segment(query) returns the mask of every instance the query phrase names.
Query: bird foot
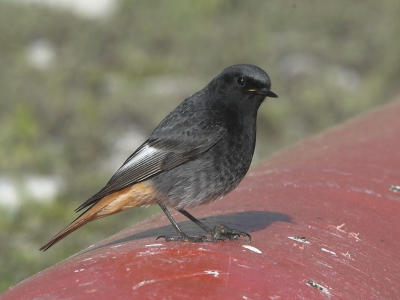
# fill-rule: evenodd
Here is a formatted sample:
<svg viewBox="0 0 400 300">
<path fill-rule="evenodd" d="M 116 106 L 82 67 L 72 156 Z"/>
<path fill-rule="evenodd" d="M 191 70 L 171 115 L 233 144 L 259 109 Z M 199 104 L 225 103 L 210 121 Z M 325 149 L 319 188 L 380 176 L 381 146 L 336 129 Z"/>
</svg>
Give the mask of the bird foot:
<svg viewBox="0 0 400 300">
<path fill-rule="evenodd" d="M 232 229 L 224 225 L 216 225 L 212 231 L 212 238 L 217 241 L 218 240 L 236 240 L 243 236 L 248 238 L 249 242 L 251 242 L 251 235 L 243 231 L 235 230 L 237 229 Z"/>
<path fill-rule="evenodd" d="M 224 225 L 218 225 L 213 228 L 214 229 L 210 232 L 211 236 L 191 236 L 183 233 L 179 235 L 170 236 L 162 235 L 157 237 L 156 240 L 163 238 L 166 241 L 173 241 L 196 242 L 214 242 L 228 240 L 237 240 L 241 237 L 247 237 L 250 243 L 251 241 L 251 235 L 245 232 L 230 228 Z"/>
<path fill-rule="evenodd" d="M 156 240 L 163 238 L 166 241 L 175 241 L 194 242 L 212 242 L 216 240 L 206 236 L 191 236 L 184 234 L 181 235 L 172 236 L 168 236 L 162 235 L 157 237 Z"/>
</svg>

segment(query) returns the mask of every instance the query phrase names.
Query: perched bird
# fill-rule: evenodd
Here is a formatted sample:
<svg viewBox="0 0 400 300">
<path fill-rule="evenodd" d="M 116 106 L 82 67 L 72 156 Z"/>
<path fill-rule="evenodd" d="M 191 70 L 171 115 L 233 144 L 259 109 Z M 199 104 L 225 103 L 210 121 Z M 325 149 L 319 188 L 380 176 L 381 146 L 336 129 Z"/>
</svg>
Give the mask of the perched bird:
<svg viewBox="0 0 400 300">
<path fill-rule="evenodd" d="M 83 211 L 74 221 L 39 249 L 44 251 L 72 232 L 90 221 L 113 214 L 126 209 L 154 204 L 158 204 L 171 222 L 177 233 L 177 236 L 163 236 L 166 240 L 197 241 L 212 241 L 238 238 L 244 236 L 251 237 L 247 233 L 220 225 L 210 228 L 187 212 L 185 209 L 214 200 L 226 194 L 236 187 L 248 171 L 254 151 L 256 139 L 256 122 L 257 112 L 265 97 L 278 97 L 271 89 L 271 82 L 266 72 L 257 66 L 248 64 L 240 64 L 227 67 L 201 90 L 186 99 L 161 121 L 148 138 L 121 166 L 102 189 L 79 206 L 76 211 Z M 208 233 L 204 236 L 190 236 L 184 233 L 172 217 L 167 207 L 176 209 Z"/>
</svg>

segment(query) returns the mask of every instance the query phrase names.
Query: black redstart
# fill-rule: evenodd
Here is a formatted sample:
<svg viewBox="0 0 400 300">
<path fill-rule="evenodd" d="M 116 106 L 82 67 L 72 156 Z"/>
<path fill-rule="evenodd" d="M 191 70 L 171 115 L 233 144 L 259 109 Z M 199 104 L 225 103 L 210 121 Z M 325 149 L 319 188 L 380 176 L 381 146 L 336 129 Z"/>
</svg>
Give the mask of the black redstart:
<svg viewBox="0 0 400 300">
<path fill-rule="evenodd" d="M 214 200 L 226 194 L 236 187 L 248 171 L 254 151 L 256 139 L 256 118 L 258 109 L 266 97 L 278 97 L 270 89 L 271 83 L 267 73 L 256 65 L 241 64 L 228 67 L 208 83 L 207 86 L 182 102 L 156 127 L 149 137 L 124 163 L 101 190 L 78 207 L 76 211 L 84 210 L 74 221 L 39 249 L 44 251 L 72 232 L 90 221 L 131 208 L 153 204 L 158 204 L 169 219 L 177 232 L 177 236 L 163 236 L 166 240 L 195 241 L 213 241 L 231 239 L 236 239 L 242 235 L 250 237 L 247 233 L 220 225 L 210 228 L 188 213 L 185 209 Z M 189 236 L 183 232 L 172 217 L 166 206 L 176 209 L 207 232 L 208 236 Z"/>
</svg>

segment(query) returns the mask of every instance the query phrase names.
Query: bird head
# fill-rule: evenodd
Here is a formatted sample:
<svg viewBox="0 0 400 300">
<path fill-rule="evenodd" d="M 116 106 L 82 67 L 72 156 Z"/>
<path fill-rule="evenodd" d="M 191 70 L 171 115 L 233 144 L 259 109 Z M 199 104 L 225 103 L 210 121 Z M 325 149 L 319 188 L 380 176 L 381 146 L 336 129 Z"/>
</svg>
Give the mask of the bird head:
<svg viewBox="0 0 400 300">
<path fill-rule="evenodd" d="M 254 65 L 248 64 L 240 64 L 236 65 L 233 65 L 225 69 L 211 81 L 210 85 L 212 90 L 221 98 L 223 98 L 229 101 L 235 100 L 241 102 L 251 101 L 260 104 L 267 97 L 277 98 L 279 96 L 271 91 L 271 82 L 267 73 L 262 69 Z"/>
</svg>

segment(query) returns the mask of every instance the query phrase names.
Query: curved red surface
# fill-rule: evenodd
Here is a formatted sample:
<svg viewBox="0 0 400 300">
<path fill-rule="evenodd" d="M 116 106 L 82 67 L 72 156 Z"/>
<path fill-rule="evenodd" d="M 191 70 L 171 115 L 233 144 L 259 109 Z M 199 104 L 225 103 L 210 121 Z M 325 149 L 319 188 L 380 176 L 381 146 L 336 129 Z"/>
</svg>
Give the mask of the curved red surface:
<svg viewBox="0 0 400 300">
<path fill-rule="evenodd" d="M 251 244 L 244 240 L 213 243 L 185 243 L 156 241 L 155 236 L 172 231 L 165 216 L 158 215 L 115 235 L 52 267 L 22 282 L 2 295 L 1 299 L 122 299 L 126 298 L 151 299 L 319 299 L 327 298 L 344 299 L 400 299 L 400 189 L 396 192 L 396 186 L 400 186 L 400 102 L 398 101 L 366 115 L 362 116 L 277 154 L 250 173 L 238 188 L 223 200 L 191 210 L 195 216 L 204 217 L 211 224 L 221 223 L 251 232 L 254 240 Z M 180 216 L 175 215 L 187 231 L 198 231 Z"/>
</svg>

